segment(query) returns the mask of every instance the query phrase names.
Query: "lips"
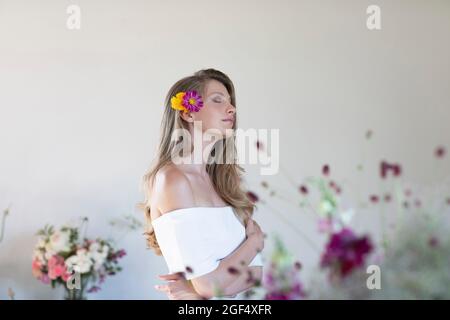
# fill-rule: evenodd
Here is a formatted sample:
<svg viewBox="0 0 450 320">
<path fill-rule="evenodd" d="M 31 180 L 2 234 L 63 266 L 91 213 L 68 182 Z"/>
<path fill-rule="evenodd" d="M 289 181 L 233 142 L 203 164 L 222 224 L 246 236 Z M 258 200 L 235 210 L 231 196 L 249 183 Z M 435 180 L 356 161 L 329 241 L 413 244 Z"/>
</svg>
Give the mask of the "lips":
<svg viewBox="0 0 450 320">
<path fill-rule="evenodd" d="M 234 118 L 232 117 L 224 119 L 221 121 L 227 122 L 234 123 Z"/>
</svg>

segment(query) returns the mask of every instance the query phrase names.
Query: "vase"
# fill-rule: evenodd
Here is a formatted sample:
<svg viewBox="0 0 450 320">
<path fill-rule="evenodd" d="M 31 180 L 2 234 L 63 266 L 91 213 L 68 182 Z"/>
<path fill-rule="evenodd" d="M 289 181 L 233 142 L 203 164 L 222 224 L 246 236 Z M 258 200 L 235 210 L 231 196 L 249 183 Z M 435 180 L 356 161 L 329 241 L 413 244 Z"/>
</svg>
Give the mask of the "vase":
<svg viewBox="0 0 450 320">
<path fill-rule="evenodd" d="M 75 288 L 70 289 L 67 284 L 64 284 L 64 300 L 87 300 L 87 294 L 86 289 L 88 285 L 89 281 L 89 277 L 87 276 L 81 276 L 80 282 L 78 287 L 78 289 L 76 285 Z"/>
</svg>

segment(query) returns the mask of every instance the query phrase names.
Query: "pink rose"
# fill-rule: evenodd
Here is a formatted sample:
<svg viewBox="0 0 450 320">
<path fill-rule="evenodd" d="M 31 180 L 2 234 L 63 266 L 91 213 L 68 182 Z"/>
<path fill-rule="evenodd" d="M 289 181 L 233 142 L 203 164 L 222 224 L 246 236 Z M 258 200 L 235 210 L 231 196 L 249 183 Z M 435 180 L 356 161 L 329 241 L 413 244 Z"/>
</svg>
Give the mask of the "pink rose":
<svg viewBox="0 0 450 320">
<path fill-rule="evenodd" d="M 57 255 L 54 255 L 49 259 L 48 264 L 48 275 L 50 279 L 54 280 L 66 274 L 67 270 L 65 265 L 64 260 L 61 256 Z"/>
<path fill-rule="evenodd" d="M 32 262 L 32 273 L 35 278 L 39 279 L 41 278 L 43 274 L 41 270 L 41 263 L 36 259 L 35 258 Z"/>
</svg>

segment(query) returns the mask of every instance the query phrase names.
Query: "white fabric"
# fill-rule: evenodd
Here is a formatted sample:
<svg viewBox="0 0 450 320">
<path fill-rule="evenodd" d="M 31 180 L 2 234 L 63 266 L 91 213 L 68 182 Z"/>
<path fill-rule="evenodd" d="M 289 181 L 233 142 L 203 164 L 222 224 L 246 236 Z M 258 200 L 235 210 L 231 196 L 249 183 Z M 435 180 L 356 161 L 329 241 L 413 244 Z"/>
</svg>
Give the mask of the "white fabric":
<svg viewBox="0 0 450 320">
<path fill-rule="evenodd" d="M 233 207 L 228 206 L 224 207 L 196 207 L 179 209 L 168 212 L 153 220 L 152 223 L 158 243 L 170 273 L 183 272 L 188 280 L 204 275 L 216 269 L 221 260 L 233 252 L 246 238 L 245 228 L 234 213 Z M 258 253 L 249 266 L 263 266 L 262 255 Z M 192 272 L 186 272 L 187 267 L 191 268 Z"/>
</svg>

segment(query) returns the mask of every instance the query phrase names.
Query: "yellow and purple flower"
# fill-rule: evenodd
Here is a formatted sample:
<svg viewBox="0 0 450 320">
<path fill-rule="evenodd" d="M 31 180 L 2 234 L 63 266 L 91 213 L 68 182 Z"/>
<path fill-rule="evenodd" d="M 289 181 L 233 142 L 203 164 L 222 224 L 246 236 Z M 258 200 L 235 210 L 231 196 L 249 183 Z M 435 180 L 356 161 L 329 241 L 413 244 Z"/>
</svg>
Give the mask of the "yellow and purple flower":
<svg viewBox="0 0 450 320">
<path fill-rule="evenodd" d="M 171 98 L 171 107 L 176 110 L 187 112 L 198 112 L 203 106 L 203 101 L 201 96 L 194 90 L 190 90 L 192 91 L 180 92 Z"/>
</svg>

